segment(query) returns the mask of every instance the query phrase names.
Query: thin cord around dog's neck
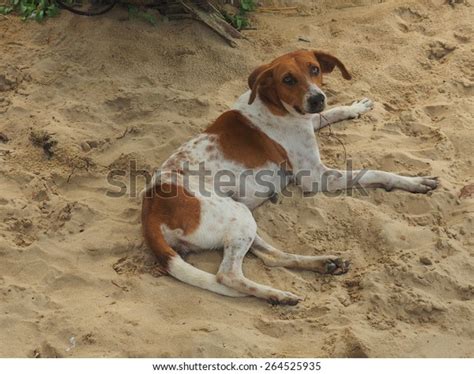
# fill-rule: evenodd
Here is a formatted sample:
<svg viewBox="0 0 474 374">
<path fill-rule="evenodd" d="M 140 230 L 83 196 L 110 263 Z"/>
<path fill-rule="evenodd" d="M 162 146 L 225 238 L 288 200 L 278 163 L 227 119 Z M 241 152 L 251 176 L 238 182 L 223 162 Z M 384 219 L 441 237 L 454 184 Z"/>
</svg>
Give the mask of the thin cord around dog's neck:
<svg viewBox="0 0 474 374">
<path fill-rule="evenodd" d="M 346 148 L 344 144 L 341 139 L 334 134 L 332 130 L 331 124 L 328 124 L 327 126 L 329 130 L 329 134 L 325 134 L 325 136 L 332 137 L 341 145 L 344 151 L 344 164 L 346 163 L 347 159 L 347 153 Z M 320 115 L 321 119 L 323 119 L 329 123 L 329 122 L 321 113 Z M 317 130 L 318 136 L 319 134 L 320 136 L 322 127 L 321 127 Z"/>
</svg>

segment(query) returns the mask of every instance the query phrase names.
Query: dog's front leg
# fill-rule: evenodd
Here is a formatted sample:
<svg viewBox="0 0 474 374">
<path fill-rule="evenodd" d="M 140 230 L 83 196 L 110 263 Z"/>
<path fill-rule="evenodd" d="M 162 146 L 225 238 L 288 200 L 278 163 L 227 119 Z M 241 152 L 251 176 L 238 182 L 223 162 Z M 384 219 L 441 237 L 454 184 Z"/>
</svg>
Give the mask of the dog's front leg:
<svg viewBox="0 0 474 374">
<path fill-rule="evenodd" d="M 313 120 L 313 126 L 315 131 L 319 129 L 329 125 L 343 120 L 350 119 L 358 118 L 362 114 L 367 112 L 373 108 L 373 102 L 367 98 L 361 99 L 363 100 L 356 101 L 349 106 L 343 106 L 337 107 L 324 111 Z"/>
<path fill-rule="evenodd" d="M 327 192 L 332 192 L 356 188 L 383 188 L 389 191 L 393 189 L 400 189 L 415 193 L 426 193 L 437 188 L 438 182 L 436 177 L 416 177 L 402 176 L 397 174 L 375 170 L 340 170 L 325 168 L 325 171 L 317 173 L 317 178 L 312 178 L 313 185 L 310 189 L 314 192 L 320 191 Z"/>
</svg>

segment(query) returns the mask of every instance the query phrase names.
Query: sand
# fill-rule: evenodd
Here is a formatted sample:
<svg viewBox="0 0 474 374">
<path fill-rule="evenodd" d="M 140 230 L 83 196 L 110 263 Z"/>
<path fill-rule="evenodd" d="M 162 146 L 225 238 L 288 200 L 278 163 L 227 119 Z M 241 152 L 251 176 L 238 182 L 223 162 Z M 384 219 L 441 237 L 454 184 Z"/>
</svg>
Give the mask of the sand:
<svg viewBox="0 0 474 374">
<path fill-rule="evenodd" d="M 462 357 L 474 355 L 474 253 L 472 192 L 460 195 L 460 190 L 474 182 L 473 81 L 473 8 L 468 1 L 457 1 L 452 7 L 443 0 L 341 1 L 302 2 L 297 14 L 255 14 L 257 30 L 245 31 L 247 38 L 234 50 L 205 27 L 193 21 L 160 22 L 156 28 L 140 20 L 128 21 L 126 10 L 118 7 L 104 17 L 88 18 L 65 13 L 41 24 L 0 17 L 0 328 L 0 357 L 235 357 L 284 356 L 321 357 Z M 232 299 L 199 290 L 159 273 L 154 258 L 143 243 L 139 224 L 140 204 L 135 196 L 109 197 L 106 192 L 119 190 L 107 182 L 107 173 L 135 161 L 138 168 L 151 172 L 180 144 L 201 131 L 245 90 L 247 76 L 255 66 L 296 48 L 319 48 L 336 54 L 355 76 L 352 82 L 344 81 L 338 72 L 327 76 L 325 89 L 332 105 L 346 104 L 366 96 L 376 101 L 374 110 L 359 119 L 333 125 L 332 132 L 345 144 L 346 156 L 356 168 L 367 167 L 414 175 L 438 175 L 442 185 L 431 195 L 415 195 L 400 191 L 371 190 L 368 195 L 300 197 L 296 188 L 294 198 L 282 197 L 278 204 L 266 204 L 255 211 L 261 235 L 280 249 L 301 254 L 341 254 L 353 261 L 351 271 L 342 277 L 323 276 L 308 272 L 266 267 L 250 254 L 243 265 L 248 278 L 305 296 L 306 300 L 295 307 L 272 306 L 256 298 Z M 318 135 L 325 163 L 344 167 L 344 149 L 326 128 Z M 220 252 L 191 255 L 187 260 L 204 270 L 217 271 Z M 139 177 L 137 190 L 145 182 Z M 300 35 L 311 42 L 298 41 Z"/>
</svg>

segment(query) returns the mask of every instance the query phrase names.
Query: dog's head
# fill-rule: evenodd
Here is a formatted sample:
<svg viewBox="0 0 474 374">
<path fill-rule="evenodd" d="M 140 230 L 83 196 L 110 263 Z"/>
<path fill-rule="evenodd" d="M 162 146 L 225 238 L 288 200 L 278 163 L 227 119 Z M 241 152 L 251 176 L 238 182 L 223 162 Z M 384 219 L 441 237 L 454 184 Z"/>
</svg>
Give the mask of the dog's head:
<svg viewBox="0 0 474 374">
<path fill-rule="evenodd" d="M 257 94 L 274 114 L 283 115 L 290 112 L 302 115 L 321 112 L 325 108 L 326 102 L 326 96 L 322 90 L 323 74 L 332 72 L 337 65 L 344 78 L 350 80 L 351 76 L 341 61 L 332 55 L 319 51 L 299 50 L 279 57 L 268 64 L 260 66 L 253 71 L 249 77 L 248 82 L 251 92 L 249 100 L 249 105 L 253 103 Z"/>
</svg>

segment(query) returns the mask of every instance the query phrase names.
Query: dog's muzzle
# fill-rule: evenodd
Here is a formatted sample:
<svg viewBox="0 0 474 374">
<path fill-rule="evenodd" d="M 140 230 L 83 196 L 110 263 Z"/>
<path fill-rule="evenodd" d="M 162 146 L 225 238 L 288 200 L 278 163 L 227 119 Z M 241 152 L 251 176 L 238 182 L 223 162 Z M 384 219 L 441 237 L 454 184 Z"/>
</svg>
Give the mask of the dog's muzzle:
<svg viewBox="0 0 474 374">
<path fill-rule="evenodd" d="M 308 97 L 306 105 L 306 112 L 311 113 L 319 113 L 324 110 L 326 103 L 326 99 L 324 95 L 320 93 L 318 93 Z"/>
</svg>

